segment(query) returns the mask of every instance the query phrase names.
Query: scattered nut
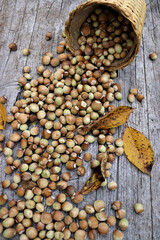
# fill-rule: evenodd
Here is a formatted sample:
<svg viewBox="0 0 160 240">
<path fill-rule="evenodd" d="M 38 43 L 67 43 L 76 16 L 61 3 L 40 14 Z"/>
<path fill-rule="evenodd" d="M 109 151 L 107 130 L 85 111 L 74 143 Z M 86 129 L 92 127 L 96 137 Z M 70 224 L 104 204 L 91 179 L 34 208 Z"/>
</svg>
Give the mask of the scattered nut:
<svg viewBox="0 0 160 240">
<path fill-rule="evenodd" d="M 149 55 L 149 58 L 153 61 L 157 59 L 157 54 L 155 52 L 151 52 Z"/>
<path fill-rule="evenodd" d="M 134 94 L 128 94 L 128 100 L 131 104 L 132 103 L 135 101 L 135 97 Z"/>
<path fill-rule="evenodd" d="M 116 201 L 114 201 L 111 206 L 111 207 L 113 210 L 117 210 L 121 209 L 122 205 L 122 203 L 118 200 Z"/>
<path fill-rule="evenodd" d="M 137 214 L 139 214 L 143 212 L 144 210 L 144 208 L 142 204 L 138 203 L 137 202 L 134 206 L 134 209 Z"/>
<path fill-rule="evenodd" d="M 108 188 L 109 190 L 113 190 L 117 189 L 117 183 L 113 181 L 112 181 L 108 183 Z"/>
<path fill-rule="evenodd" d="M 116 240 L 122 240 L 124 235 L 123 232 L 119 231 L 120 230 L 115 230 L 113 233 L 113 239 Z"/>
<path fill-rule="evenodd" d="M 128 227 L 128 220 L 124 218 L 120 220 L 118 224 L 118 225 L 120 229 L 121 230 L 125 231 Z"/>
<path fill-rule="evenodd" d="M 9 45 L 9 46 L 10 51 L 16 51 L 17 49 L 17 47 L 16 43 L 11 42 Z"/>
<path fill-rule="evenodd" d="M 144 98 L 145 97 L 141 94 L 139 94 L 137 95 L 137 99 L 139 102 L 143 102 L 142 101 Z"/>
<path fill-rule="evenodd" d="M 0 99 L 0 103 L 1 103 L 5 104 L 7 100 L 8 99 L 4 96 L 1 96 Z"/>
<path fill-rule="evenodd" d="M 131 88 L 130 90 L 130 94 L 137 95 L 139 91 L 137 88 Z"/>
<path fill-rule="evenodd" d="M 116 218 L 113 216 L 108 216 L 107 220 L 107 224 L 110 226 L 114 226 L 116 223 Z"/>
<path fill-rule="evenodd" d="M 26 48 L 22 50 L 22 52 L 24 56 L 28 56 L 30 54 L 30 50 L 27 48 Z"/>
<path fill-rule="evenodd" d="M 53 33 L 49 32 L 47 33 L 46 34 L 46 40 L 48 41 L 52 39 L 52 34 Z"/>
</svg>

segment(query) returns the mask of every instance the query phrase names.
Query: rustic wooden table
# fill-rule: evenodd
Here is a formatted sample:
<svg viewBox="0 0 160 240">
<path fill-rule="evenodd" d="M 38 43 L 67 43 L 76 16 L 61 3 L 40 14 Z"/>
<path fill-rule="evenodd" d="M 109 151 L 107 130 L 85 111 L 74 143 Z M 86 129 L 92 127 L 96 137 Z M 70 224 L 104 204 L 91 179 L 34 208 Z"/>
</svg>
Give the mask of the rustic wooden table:
<svg viewBox="0 0 160 240">
<path fill-rule="evenodd" d="M 125 156 L 121 157 L 114 162 L 111 171 L 111 178 L 118 183 L 118 190 L 110 192 L 106 187 L 93 192 L 89 196 L 85 196 L 84 201 L 80 207 L 83 207 L 85 203 L 93 203 L 95 199 L 103 199 L 106 203 L 108 215 L 115 213 L 111 210 L 111 202 L 117 199 L 121 200 L 127 212 L 127 218 L 129 221 L 129 227 L 124 236 L 125 240 L 160 240 L 160 234 L 160 161 L 159 157 L 160 123 L 160 59 L 160 4 L 159 0 L 153 0 L 147 7 L 147 12 L 140 52 L 130 66 L 127 67 L 123 70 L 118 72 L 118 77 L 115 81 L 119 82 L 122 86 L 123 99 L 119 105 L 130 105 L 127 101 L 127 96 L 128 92 L 131 87 L 136 87 L 144 94 L 145 99 L 141 105 L 136 101 L 131 105 L 136 108 L 129 120 L 129 125 L 140 131 L 150 139 L 155 153 L 155 163 L 152 170 L 152 177 L 143 174 L 139 171 L 127 160 Z M 65 21 L 68 17 L 69 12 L 74 9 L 77 5 L 85 1 L 82 0 L 0 0 L 0 71 L 1 75 L 0 80 L 0 95 L 5 95 L 8 100 L 6 105 L 8 114 L 11 109 L 18 96 L 17 81 L 22 74 L 23 66 L 27 65 L 31 66 L 32 70 L 31 74 L 35 79 L 36 75 L 36 68 L 41 62 L 41 58 L 45 51 L 51 51 L 54 55 L 57 44 L 62 38 L 61 36 L 64 28 Z M 86 165 L 87 172 L 83 178 L 79 178 L 74 174 L 71 182 L 80 188 L 88 178 L 90 174 L 89 166 Z M 141 216 L 134 213 L 133 206 L 136 202 L 140 202 L 144 205 L 145 211 Z M 0 154 L 1 164 L 0 181 L 10 177 L 4 175 L 5 161 L 3 154 Z M 159 57 L 154 63 L 147 57 L 152 50 L 159 54 Z M 17 52 L 10 52 L 8 46 L 10 42 L 16 42 L 18 47 Z M 112 233 L 114 228 L 110 228 L 108 235 L 104 237 L 99 235 L 98 239 L 112 239 Z M 31 54 L 27 57 L 22 56 L 22 49 L 27 47 L 31 50 Z M 53 32 L 53 39 L 47 42 L 44 35 L 49 31 Z M 13 191 L 7 190 L 6 192 L 10 199 L 18 199 Z M 89 148 L 95 158 L 97 151 L 97 145 L 95 144 Z M 10 136 L 12 131 L 10 126 L 6 125 L 5 136 Z M 124 126 L 118 128 L 117 136 L 122 137 Z M 4 239 L 1 235 L 0 239 Z"/>
</svg>

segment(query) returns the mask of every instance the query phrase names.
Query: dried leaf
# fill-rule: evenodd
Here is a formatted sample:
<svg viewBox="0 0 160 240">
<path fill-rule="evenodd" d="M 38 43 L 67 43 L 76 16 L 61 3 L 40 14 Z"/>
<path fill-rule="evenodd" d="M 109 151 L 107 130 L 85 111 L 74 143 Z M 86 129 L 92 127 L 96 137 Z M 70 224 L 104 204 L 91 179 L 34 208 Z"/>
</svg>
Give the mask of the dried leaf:
<svg viewBox="0 0 160 240">
<path fill-rule="evenodd" d="M 1 103 L 0 104 L 0 130 L 3 130 L 5 127 L 7 116 L 7 114 L 5 106 Z"/>
<path fill-rule="evenodd" d="M 82 194 L 88 194 L 88 193 L 97 189 L 100 188 L 101 184 L 105 181 L 105 175 L 106 165 L 108 157 L 108 153 L 106 153 L 108 152 L 104 153 L 103 160 L 102 158 L 101 165 L 97 167 L 96 167 L 92 173 L 91 177 L 87 180 L 86 184 L 85 184 L 80 192 Z"/>
<path fill-rule="evenodd" d="M 107 151 L 105 152 L 101 161 L 101 172 L 104 179 L 106 178 L 106 166 L 108 158 L 108 151 L 107 153 L 108 149 L 107 148 Z"/>
<path fill-rule="evenodd" d="M 134 108 L 133 108 L 126 106 L 121 106 L 110 112 L 105 114 L 104 116 L 95 121 L 94 121 L 88 125 L 87 125 L 83 127 L 82 128 L 83 131 L 88 132 L 91 130 L 100 129 L 108 129 L 117 127 L 124 124 L 127 120 L 130 114 L 133 112 Z"/>
<path fill-rule="evenodd" d="M 82 194 L 88 194 L 90 192 L 95 190 L 99 188 L 104 180 L 104 179 L 101 173 L 100 168 L 101 167 L 97 167 L 94 172 L 93 172 L 91 176 L 86 183 L 80 192 Z"/>
<path fill-rule="evenodd" d="M 151 175 L 151 170 L 154 163 L 154 154 L 150 141 L 140 132 L 132 128 L 127 126 L 123 136 L 124 148 L 125 153 L 129 161 L 133 164 L 144 173 Z"/>
<path fill-rule="evenodd" d="M 28 181 L 22 181 L 22 183 L 21 183 L 23 188 L 26 190 L 28 189 L 32 190 L 35 186 L 36 188 L 36 182 L 34 182 L 30 180 Z"/>
</svg>

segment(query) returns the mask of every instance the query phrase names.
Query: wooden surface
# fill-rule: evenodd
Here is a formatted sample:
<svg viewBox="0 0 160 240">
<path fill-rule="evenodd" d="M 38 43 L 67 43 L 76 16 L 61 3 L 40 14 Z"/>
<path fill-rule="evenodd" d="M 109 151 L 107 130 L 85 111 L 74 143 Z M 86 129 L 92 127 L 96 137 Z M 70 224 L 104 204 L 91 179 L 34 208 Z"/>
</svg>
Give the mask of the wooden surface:
<svg viewBox="0 0 160 240">
<path fill-rule="evenodd" d="M 95 199 L 103 199 L 106 203 L 108 216 L 115 214 L 111 209 L 111 202 L 117 199 L 121 200 L 127 212 L 126 218 L 129 220 L 129 227 L 124 236 L 124 240 L 160 240 L 160 234 L 160 160 L 159 156 L 160 122 L 160 58 L 160 4 L 159 0 L 153 0 L 151 4 L 147 6 L 147 12 L 140 52 L 132 64 L 118 73 L 119 77 L 114 80 L 122 85 L 123 99 L 118 105 L 131 105 L 126 101 L 128 92 L 131 87 L 136 87 L 144 94 L 145 98 L 142 104 L 135 101 L 132 105 L 136 109 L 129 120 L 129 125 L 135 128 L 148 137 L 152 144 L 155 154 L 155 163 L 152 172 L 152 177 L 143 174 L 139 171 L 127 160 L 125 156 L 121 157 L 114 162 L 111 171 L 111 178 L 118 183 L 118 190 L 110 192 L 106 187 L 92 193 L 88 196 L 85 196 L 84 201 L 80 206 L 81 209 L 85 203 L 93 203 Z M 22 74 L 22 66 L 29 65 L 32 69 L 31 76 L 36 79 L 36 68 L 41 62 L 41 58 L 45 51 L 50 51 L 54 54 L 56 54 L 55 50 L 58 42 L 62 39 L 61 37 L 64 27 L 64 22 L 68 17 L 69 12 L 74 9 L 77 5 L 83 2 L 83 0 L 4 0 L 0 0 L 0 95 L 6 95 L 8 100 L 6 105 L 8 114 L 16 99 L 20 90 L 17 90 L 17 80 Z M 73 175 L 71 182 L 81 188 L 90 174 L 89 165 L 86 164 L 87 172 L 84 177 L 77 178 L 76 174 Z M 141 202 L 144 206 L 145 210 L 142 215 L 137 215 L 133 210 L 133 205 L 137 202 Z M 3 154 L 0 154 L 1 164 L 0 181 L 7 177 L 4 175 L 5 161 Z M 155 51 L 159 54 L 159 58 L 153 63 L 148 57 L 150 51 Z M 10 53 L 8 46 L 10 42 L 16 42 L 19 50 Z M 99 236 L 98 240 L 111 239 L 114 228 L 110 228 L 107 237 Z M 22 56 L 22 48 L 30 47 L 31 53 L 28 57 Z M 53 39 L 47 42 L 44 35 L 49 31 L 53 32 Z M 90 150 L 95 158 L 97 153 L 97 144 L 90 146 Z M 124 126 L 118 128 L 116 136 L 122 137 Z M 16 198 L 15 193 L 8 190 L 6 192 L 10 199 Z M 11 127 L 7 125 L 5 132 L 7 137 L 11 134 Z M 0 239 L 4 239 L 1 235 Z"/>
</svg>

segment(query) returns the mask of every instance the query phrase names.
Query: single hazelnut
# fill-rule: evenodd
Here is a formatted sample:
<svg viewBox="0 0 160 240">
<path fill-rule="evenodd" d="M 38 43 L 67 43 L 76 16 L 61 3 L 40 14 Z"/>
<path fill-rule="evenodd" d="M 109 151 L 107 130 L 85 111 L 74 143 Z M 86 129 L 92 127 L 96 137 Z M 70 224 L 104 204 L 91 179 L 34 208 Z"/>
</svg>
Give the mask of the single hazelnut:
<svg viewBox="0 0 160 240">
<path fill-rule="evenodd" d="M 125 231 L 128 227 L 128 220 L 124 218 L 120 220 L 118 224 L 119 228 L 123 231 Z"/>
<path fill-rule="evenodd" d="M 53 33 L 49 32 L 47 33 L 46 34 L 46 40 L 48 41 L 52 39 L 52 34 Z"/>
<path fill-rule="evenodd" d="M 104 223 L 99 223 L 98 227 L 98 231 L 100 234 L 107 235 L 108 231 L 108 225 L 107 224 L 103 222 Z"/>
<path fill-rule="evenodd" d="M 84 209 L 86 213 L 91 214 L 95 213 L 95 209 L 94 208 L 91 204 L 86 204 L 88 205 L 85 205 Z"/>
<path fill-rule="evenodd" d="M 105 208 L 105 204 L 103 200 L 96 200 L 94 203 L 94 207 L 96 211 L 96 212 L 100 212 L 104 210 Z"/>
<path fill-rule="evenodd" d="M 127 212 L 123 209 L 120 209 L 116 211 L 116 218 L 121 219 L 125 217 L 126 213 Z"/>
<path fill-rule="evenodd" d="M 113 233 L 113 240 L 122 240 L 124 235 L 123 232 L 119 231 L 120 230 L 115 230 Z"/>
<path fill-rule="evenodd" d="M 112 191 L 113 190 L 117 189 L 117 183 L 113 181 L 110 181 L 108 184 L 108 189 Z"/>
<path fill-rule="evenodd" d="M 135 99 L 135 96 L 132 94 L 128 94 L 128 101 L 131 103 L 133 103 Z"/>
<path fill-rule="evenodd" d="M 96 240 L 97 238 L 97 231 L 94 229 L 90 229 L 88 233 L 88 236 L 90 240 Z"/>
<path fill-rule="evenodd" d="M 157 59 L 157 54 L 155 52 L 151 52 L 149 55 L 149 58 L 153 61 Z"/>
<path fill-rule="evenodd" d="M 75 236 L 75 240 L 85 240 L 86 236 L 86 231 L 79 229 L 75 232 L 74 238 Z"/>
<path fill-rule="evenodd" d="M 28 56 L 30 54 L 30 50 L 27 48 L 26 48 L 22 50 L 22 52 L 24 56 Z"/>
<path fill-rule="evenodd" d="M 16 51 L 17 49 L 17 47 L 16 43 L 11 42 L 9 45 L 9 46 L 10 51 Z"/>
<path fill-rule="evenodd" d="M 113 216 L 108 216 L 107 220 L 107 224 L 110 226 L 114 226 L 116 223 L 116 218 Z"/>
<path fill-rule="evenodd" d="M 117 210 L 121 209 L 122 205 L 122 203 L 118 200 L 116 201 L 114 201 L 111 206 L 111 207 L 113 210 Z"/>
<path fill-rule="evenodd" d="M 134 206 L 134 209 L 137 214 L 139 214 L 143 212 L 144 210 L 144 208 L 142 204 L 138 203 L 137 202 Z"/>
<path fill-rule="evenodd" d="M 96 217 L 92 216 L 88 218 L 88 224 L 90 228 L 95 229 L 98 227 L 98 219 L 97 221 Z"/>
<path fill-rule="evenodd" d="M 144 98 L 145 97 L 141 94 L 139 94 L 137 95 L 137 99 L 139 102 L 143 102 L 142 101 Z"/>
</svg>

